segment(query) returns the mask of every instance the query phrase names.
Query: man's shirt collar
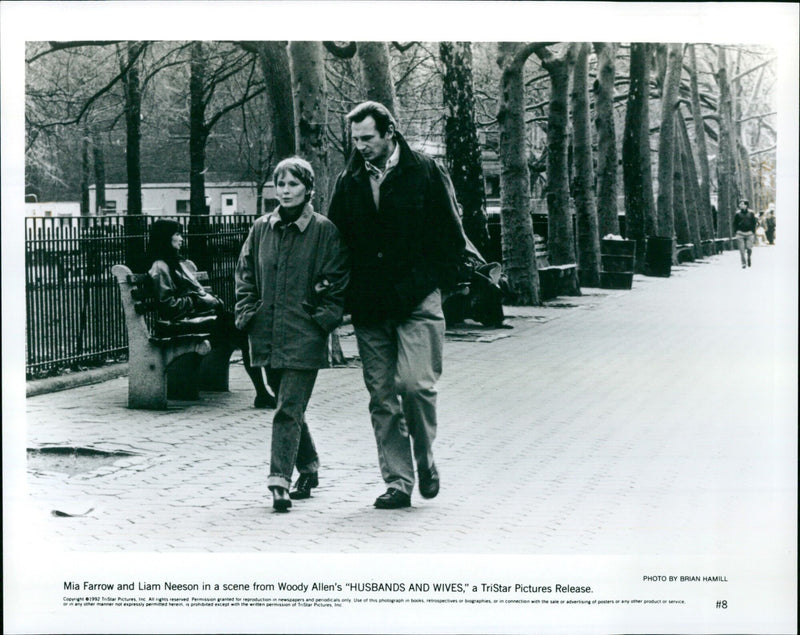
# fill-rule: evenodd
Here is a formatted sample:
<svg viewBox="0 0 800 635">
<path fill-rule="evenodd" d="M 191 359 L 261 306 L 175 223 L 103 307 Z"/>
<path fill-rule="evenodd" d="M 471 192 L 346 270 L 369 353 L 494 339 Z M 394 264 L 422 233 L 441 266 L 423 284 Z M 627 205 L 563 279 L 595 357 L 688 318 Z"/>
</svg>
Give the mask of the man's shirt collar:
<svg viewBox="0 0 800 635">
<path fill-rule="evenodd" d="M 400 154 L 400 144 L 395 141 L 395 148 L 390 156 L 387 160 L 384 169 L 382 170 L 368 161 L 364 160 L 364 165 L 371 177 L 380 182 L 399 162 Z"/>
</svg>

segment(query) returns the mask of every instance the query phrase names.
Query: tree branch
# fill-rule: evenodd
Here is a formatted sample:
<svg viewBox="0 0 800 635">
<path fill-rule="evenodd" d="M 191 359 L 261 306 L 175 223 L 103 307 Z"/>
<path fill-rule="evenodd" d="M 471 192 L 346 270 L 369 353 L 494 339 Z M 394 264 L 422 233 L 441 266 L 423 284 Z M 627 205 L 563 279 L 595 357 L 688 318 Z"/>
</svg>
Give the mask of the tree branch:
<svg viewBox="0 0 800 635">
<path fill-rule="evenodd" d="M 412 47 L 418 42 L 412 41 L 405 44 L 402 44 L 393 40 L 392 45 L 397 51 L 403 53 L 408 50 Z"/>
<path fill-rule="evenodd" d="M 59 42 L 49 42 L 51 48 L 41 52 L 26 60 L 26 64 L 29 64 L 48 54 L 63 50 L 74 48 L 90 46 L 105 46 L 119 43 L 123 41 L 75 41 Z"/>
<path fill-rule="evenodd" d="M 340 46 L 332 41 L 323 41 L 323 45 L 328 52 L 340 59 L 349 59 L 353 58 L 357 51 L 357 45 L 355 41 L 351 41 L 344 46 Z"/>
</svg>

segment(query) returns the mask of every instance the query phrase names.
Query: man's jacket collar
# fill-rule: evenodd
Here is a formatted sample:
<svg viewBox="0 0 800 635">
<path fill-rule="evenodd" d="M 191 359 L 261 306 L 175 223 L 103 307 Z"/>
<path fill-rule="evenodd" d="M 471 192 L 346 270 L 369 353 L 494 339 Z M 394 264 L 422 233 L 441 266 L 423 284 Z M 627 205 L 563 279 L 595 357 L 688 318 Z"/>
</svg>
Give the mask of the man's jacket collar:
<svg viewBox="0 0 800 635">
<path fill-rule="evenodd" d="M 400 149 L 400 157 L 397 165 L 393 171 L 399 171 L 405 168 L 418 165 L 420 161 L 407 143 L 402 134 L 396 131 L 395 134 L 395 140 Z M 364 160 L 361 154 L 357 150 L 353 150 L 347 166 L 347 171 L 357 178 L 367 178 L 369 175 L 364 165 Z"/>
</svg>

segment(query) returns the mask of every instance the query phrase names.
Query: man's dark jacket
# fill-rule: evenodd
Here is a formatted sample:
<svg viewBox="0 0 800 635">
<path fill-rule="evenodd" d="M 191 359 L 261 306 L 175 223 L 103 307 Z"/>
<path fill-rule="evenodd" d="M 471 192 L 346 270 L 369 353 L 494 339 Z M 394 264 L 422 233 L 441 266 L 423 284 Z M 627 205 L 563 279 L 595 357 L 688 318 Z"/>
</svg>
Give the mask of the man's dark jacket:
<svg viewBox="0 0 800 635">
<path fill-rule="evenodd" d="M 742 211 L 741 210 L 735 214 L 733 224 L 733 231 L 751 232 L 755 232 L 757 225 L 757 220 L 754 214 L 750 210 Z"/>
<path fill-rule="evenodd" d="M 355 151 L 346 168 L 338 177 L 327 216 L 335 223 L 350 251 L 352 269 L 345 302 L 345 311 L 351 313 L 354 325 L 374 324 L 389 318 L 403 320 L 429 294 L 437 288 L 447 288 L 454 283 L 465 246 L 464 235 L 447 173 L 431 158 L 411 150 L 400 134 L 394 137 L 400 148 L 399 161 L 380 184 L 379 211 L 375 206 L 368 173 L 361 155 Z"/>
</svg>

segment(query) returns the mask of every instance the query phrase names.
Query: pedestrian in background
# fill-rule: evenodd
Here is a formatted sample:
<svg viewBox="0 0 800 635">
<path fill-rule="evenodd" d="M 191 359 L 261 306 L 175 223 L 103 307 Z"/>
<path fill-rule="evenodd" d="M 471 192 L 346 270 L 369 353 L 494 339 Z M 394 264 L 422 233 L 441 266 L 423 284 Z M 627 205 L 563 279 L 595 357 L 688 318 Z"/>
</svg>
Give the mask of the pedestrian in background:
<svg viewBox="0 0 800 635">
<path fill-rule="evenodd" d="M 770 245 L 774 244 L 776 229 L 775 204 L 770 202 L 765 219 L 765 235 L 767 240 Z"/>
<path fill-rule="evenodd" d="M 749 208 L 749 202 L 743 198 L 739 204 L 739 210 L 735 215 L 733 221 L 733 229 L 735 233 L 740 253 L 742 269 L 751 266 L 752 251 L 754 244 L 755 233 L 757 226 L 757 218 Z"/>
<path fill-rule="evenodd" d="M 196 278 L 197 269 L 192 262 L 181 258 L 180 251 L 183 244 L 182 226 L 173 220 L 157 220 L 150 227 L 148 248 L 148 260 L 151 264 L 148 272 L 158 304 L 158 316 L 170 328 L 187 328 L 191 326 L 185 320 L 207 316 L 216 316 L 210 325 L 212 343 L 217 345 L 228 344 L 241 349 L 244 367 L 256 390 L 255 408 L 274 408 L 276 404 L 275 398 L 266 387 L 262 370 L 251 365 L 246 334 L 235 327 L 233 313 L 227 309 L 219 298 L 206 291 Z M 200 330 L 209 329 L 209 324 L 203 323 Z M 155 327 L 157 332 L 163 327 L 157 322 Z"/>
<path fill-rule="evenodd" d="M 380 468 L 388 490 L 373 502 L 378 509 L 408 508 L 415 481 L 412 447 L 422 496 L 430 499 L 438 495 L 440 479 L 431 448 L 437 433 L 436 383 L 441 374 L 445 322 L 442 310 L 441 289 L 453 286 L 465 245 L 460 220 L 449 195 L 449 175 L 426 155 L 412 151 L 398 130 L 394 118 L 385 106 L 376 102 L 363 102 L 348 114 L 354 151 L 344 171 L 339 175 L 329 209 L 329 218 L 337 225 L 350 251 L 352 269 L 345 310 L 351 313 L 366 386 L 370 396 L 369 408 L 377 446 Z"/>
<path fill-rule="evenodd" d="M 348 278 L 346 250 L 336 226 L 323 216 L 315 212 L 310 203 L 314 187 L 314 173 L 310 163 L 298 157 L 282 160 L 274 169 L 273 180 L 279 205 L 276 210 L 256 220 L 242 248 L 236 269 L 236 325 L 248 333 L 253 365 L 265 367 L 271 385 L 277 386 L 277 405 L 272 425 L 270 471 L 267 485 L 273 495 L 273 509 L 284 513 L 292 507 L 291 501 L 310 497 L 312 489 L 318 486 L 319 457 L 304 414 L 319 370 L 327 364 L 327 337 L 340 324 L 343 314 L 344 292 Z M 300 474 L 290 493 L 291 480 L 295 466 Z"/>
</svg>

